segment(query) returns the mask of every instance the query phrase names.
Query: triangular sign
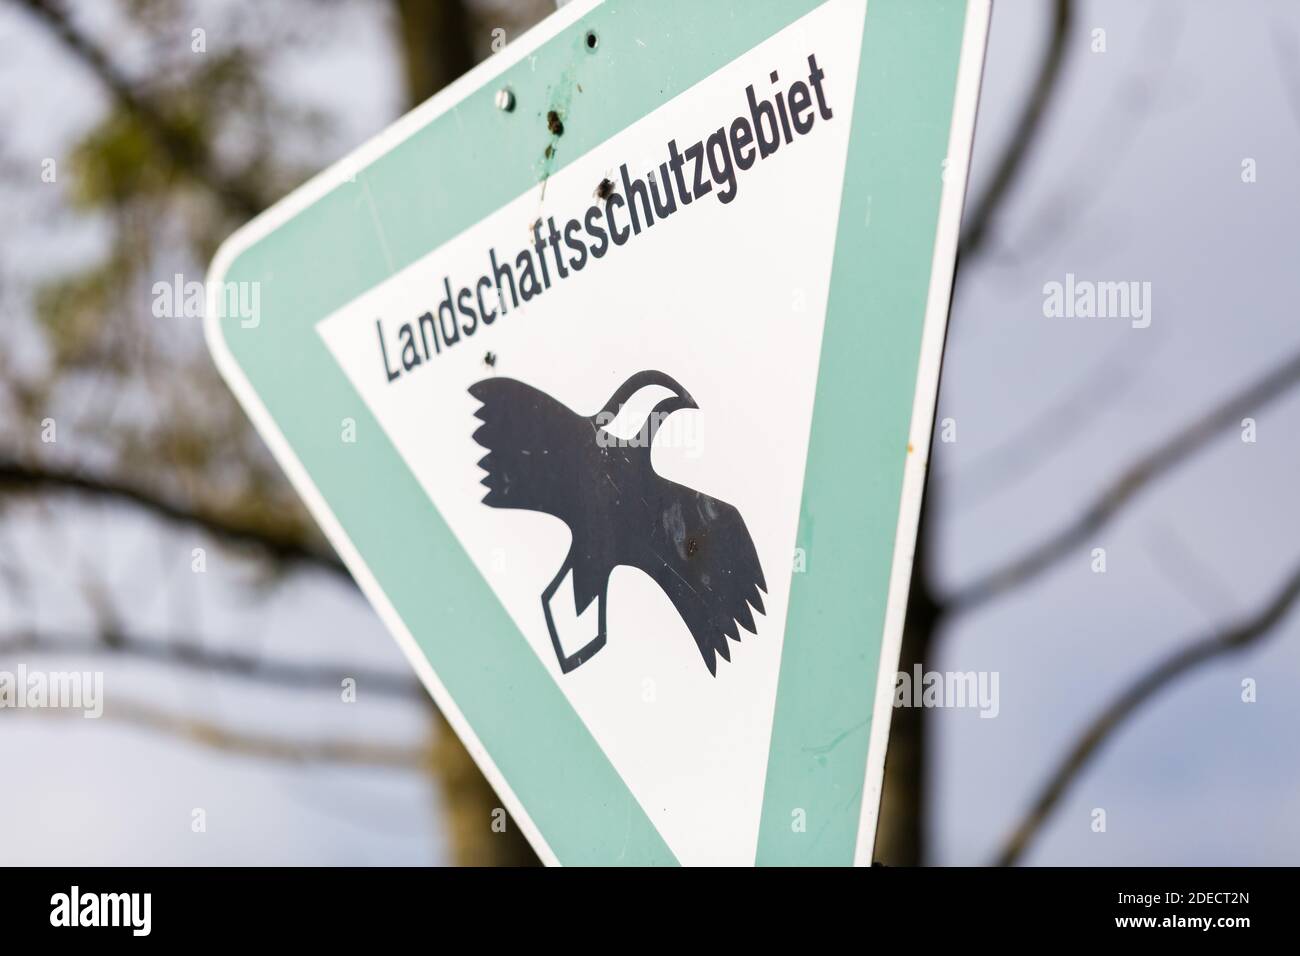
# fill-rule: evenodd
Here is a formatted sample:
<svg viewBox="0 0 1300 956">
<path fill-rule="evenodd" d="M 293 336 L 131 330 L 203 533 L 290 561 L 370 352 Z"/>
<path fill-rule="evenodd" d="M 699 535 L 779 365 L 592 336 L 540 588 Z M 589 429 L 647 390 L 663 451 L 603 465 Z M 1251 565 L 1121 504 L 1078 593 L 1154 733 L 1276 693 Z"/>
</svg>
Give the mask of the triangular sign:
<svg viewBox="0 0 1300 956">
<path fill-rule="evenodd" d="M 659 3 L 573 3 L 237 233 L 219 251 L 209 279 L 208 337 L 217 362 L 345 561 L 540 854 L 550 863 L 868 863 L 988 13 L 985 0 L 801 0 L 711 4 Z M 256 317 L 223 310 L 226 301 L 259 301 Z M 228 294 L 253 282 L 256 299 Z"/>
</svg>

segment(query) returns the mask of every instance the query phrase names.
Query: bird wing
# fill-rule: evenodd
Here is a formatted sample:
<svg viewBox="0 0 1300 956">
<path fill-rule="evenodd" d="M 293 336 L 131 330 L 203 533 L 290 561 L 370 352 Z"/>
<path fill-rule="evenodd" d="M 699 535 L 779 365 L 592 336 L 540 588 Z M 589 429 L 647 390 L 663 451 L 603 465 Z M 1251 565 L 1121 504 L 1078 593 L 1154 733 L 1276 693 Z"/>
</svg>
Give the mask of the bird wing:
<svg viewBox="0 0 1300 956">
<path fill-rule="evenodd" d="M 571 524 L 580 507 L 578 470 L 586 458 L 586 447 L 593 443 L 589 422 L 540 390 L 511 378 L 489 378 L 471 385 L 468 392 L 483 404 L 474 414 L 484 423 L 473 433 L 473 439 L 489 451 L 477 464 L 489 473 L 480 482 L 488 488 L 482 502 L 493 507 L 532 510 L 554 515 Z"/>
<path fill-rule="evenodd" d="M 651 554 L 643 567 L 667 594 L 688 627 L 711 674 L 716 675 L 716 656 L 730 661 L 729 639 L 740 641 L 740 628 L 757 633 L 750 607 L 761 614 L 766 613 L 760 592 L 766 592 L 766 583 L 751 536 L 738 510 L 733 505 L 667 480 L 649 539 Z"/>
</svg>

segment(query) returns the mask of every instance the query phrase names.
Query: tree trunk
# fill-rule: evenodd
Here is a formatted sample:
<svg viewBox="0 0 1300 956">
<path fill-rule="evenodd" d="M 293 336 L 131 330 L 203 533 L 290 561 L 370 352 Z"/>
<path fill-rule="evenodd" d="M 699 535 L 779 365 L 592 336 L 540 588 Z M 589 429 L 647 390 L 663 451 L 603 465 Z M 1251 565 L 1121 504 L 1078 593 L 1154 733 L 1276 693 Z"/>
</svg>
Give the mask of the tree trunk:
<svg viewBox="0 0 1300 956">
<path fill-rule="evenodd" d="M 433 708 L 434 738 L 431 747 L 431 766 L 444 800 L 444 818 L 452 862 L 464 866 L 517 866 L 536 865 L 540 862 L 513 820 L 505 815 L 498 797 L 443 716 Z M 475 66 L 472 14 L 463 0 L 396 0 L 400 48 L 402 53 L 408 101 L 414 107 Z"/>
<path fill-rule="evenodd" d="M 924 822 L 927 786 L 925 767 L 926 741 L 926 709 L 918 707 L 895 707 L 892 714 L 874 856 L 875 861 L 892 866 L 918 866 L 924 862 Z M 921 664 L 924 669 L 930 656 L 942 613 L 930 584 L 926 558 L 925 514 L 923 509 L 918 536 L 898 670 L 911 674 L 914 665 Z"/>
<path fill-rule="evenodd" d="M 434 708 L 435 733 L 431 756 L 436 778 L 445 802 L 444 822 L 448 838 L 451 860 L 459 866 L 535 866 L 540 862 L 513 819 L 506 814 L 498 797 L 443 716 Z"/>
<path fill-rule="evenodd" d="M 463 0 L 396 0 L 408 100 L 412 106 L 422 102 L 471 69 L 476 63 L 472 32 L 473 16 Z"/>
</svg>

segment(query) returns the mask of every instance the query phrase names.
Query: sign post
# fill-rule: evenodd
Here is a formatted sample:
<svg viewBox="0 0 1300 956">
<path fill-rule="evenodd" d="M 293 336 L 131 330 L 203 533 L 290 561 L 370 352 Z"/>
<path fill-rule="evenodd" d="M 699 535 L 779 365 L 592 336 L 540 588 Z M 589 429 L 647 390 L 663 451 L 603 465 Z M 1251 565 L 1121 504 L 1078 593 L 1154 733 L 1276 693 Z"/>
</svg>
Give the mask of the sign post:
<svg viewBox="0 0 1300 956">
<path fill-rule="evenodd" d="M 539 854 L 550 864 L 869 864 L 898 655 L 929 442 L 988 16 L 988 0 L 575 1 L 230 237 L 210 272 L 207 335 L 217 364 L 363 590 Z M 259 321 L 223 316 L 221 289 L 256 287 Z"/>
</svg>

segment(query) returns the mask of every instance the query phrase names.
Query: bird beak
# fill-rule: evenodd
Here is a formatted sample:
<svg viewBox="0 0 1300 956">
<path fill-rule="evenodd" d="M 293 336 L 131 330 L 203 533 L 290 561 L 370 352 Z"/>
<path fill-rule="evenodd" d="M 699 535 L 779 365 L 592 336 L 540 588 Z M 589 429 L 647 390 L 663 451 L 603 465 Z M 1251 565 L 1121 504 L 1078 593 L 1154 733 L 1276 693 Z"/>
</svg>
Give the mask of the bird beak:
<svg viewBox="0 0 1300 956">
<path fill-rule="evenodd" d="M 699 406 L 690 394 L 683 389 L 680 394 L 680 397 L 683 409 L 699 409 Z"/>
</svg>

